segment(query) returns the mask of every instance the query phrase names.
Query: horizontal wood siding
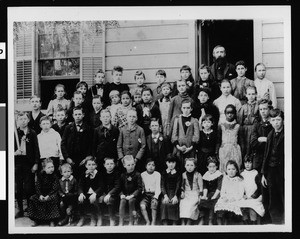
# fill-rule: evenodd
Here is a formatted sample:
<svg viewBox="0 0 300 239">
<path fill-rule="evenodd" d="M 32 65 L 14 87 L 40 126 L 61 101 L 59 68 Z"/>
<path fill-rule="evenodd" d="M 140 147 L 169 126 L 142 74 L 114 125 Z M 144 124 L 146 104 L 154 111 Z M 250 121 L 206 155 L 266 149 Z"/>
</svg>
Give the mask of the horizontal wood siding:
<svg viewBox="0 0 300 239">
<path fill-rule="evenodd" d="M 289 79 L 284 79 L 284 26 L 283 21 L 279 20 L 269 20 L 267 21 L 260 21 L 261 27 L 257 27 L 261 29 L 260 37 L 254 36 L 255 41 L 258 41 L 257 45 L 262 47 L 260 48 L 261 54 L 260 59 L 256 62 L 261 61 L 265 64 L 267 68 L 266 77 L 274 83 L 276 91 L 278 103 L 278 107 L 284 111 L 284 81 Z"/>
<path fill-rule="evenodd" d="M 112 82 L 111 71 L 115 65 L 119 65 L 124 68 L 123 77 L 123 82 L 129 84 L 130 88 L 134 86 L 134 73 L 138 70 L 142 70 L 146 76 L 146 83 L 153 89 L 156 83 L 155 74 L 158 69 L 162 69 L 166 71 L 167 77 L 167 81 L 172 82 L 180 77 L 180 68 L 184 65 L 190 65 L 194 73 L 195 58 L 193 60 L 193 50 L 195 46 L 190 46 L 191 39 L 195 37 L 190 27 L 193 21 L 162 21 L 159 20 L 155 21 L 119 21 L 119 25 L 117 28 L 107 27 L 106 34 L 106 42 L 105 46 L 106 60 L 106 69 L 107 81 Z"/>
</svg>

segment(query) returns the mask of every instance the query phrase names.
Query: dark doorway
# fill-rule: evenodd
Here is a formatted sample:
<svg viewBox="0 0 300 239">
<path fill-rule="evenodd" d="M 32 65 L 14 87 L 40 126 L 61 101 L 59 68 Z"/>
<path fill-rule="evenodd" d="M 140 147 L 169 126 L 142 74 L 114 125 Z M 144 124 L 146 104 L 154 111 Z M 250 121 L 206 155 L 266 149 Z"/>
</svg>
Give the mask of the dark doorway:
<svg viewBox="0 0 300 239">
<path fill-rule="evenodd" d="M 246 75 L 249 79 L 254 79 L 254 59 L 253 36 L 253 20 L 204 20 L 206 21 L 199 20 L 198 23 L 199 39 L 198 37 L 200 53 L 197 61 L 201 64 L 206 64 L 210 66 L 213 62 L 212 49 L 217 45 L 221 45 L 225 47 L 226 51 L 226 55 L 229 62 L 233 64 L 240 60 L 244 60 L 246 63 L 248 69 Z"/>
<path fill-rule="evenodd" d="M 55 86 L 58 84 L 62 84 L 65 86 L 66 96 L 65 98 L 67 99 L 71 99 L 75 90 L 76 90 L 76 85 L 79 81 L 79 79 L 66 79 L 60 80 L 62 79 L 58 80 L 41 80 L 40 83 L 41 89 L 41 93 L 42 109 L 47 109 L 49 101 L 53 99 L 54 99 L 54 94 Z"/>
</svg>

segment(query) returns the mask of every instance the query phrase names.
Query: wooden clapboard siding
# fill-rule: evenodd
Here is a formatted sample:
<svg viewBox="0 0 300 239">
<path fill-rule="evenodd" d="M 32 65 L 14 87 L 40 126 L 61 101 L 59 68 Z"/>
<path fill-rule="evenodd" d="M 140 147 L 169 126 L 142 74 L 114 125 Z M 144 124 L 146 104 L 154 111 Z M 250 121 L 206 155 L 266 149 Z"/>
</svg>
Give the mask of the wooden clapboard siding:
<svg viewBox="0 0 300 239">
<path fill-rule="evenodd" d="M 166 25 L 148 26 L 132 27 L 107 29 L 106 34 L 106 42 L 112 42 L 133 41 L 141 41 L 163 39 L 169 39 L 188 38 L 188 31 L 187 24 L 179 24 L 177 25 Z"/>
<path fill-rule="evenodd" d="M 259 62 L 263 62 L 266 66 L 266 77 L 274 83 L 276 91 L 278 106 L 280 109 L 284 110 L 284 81 L 291 79 L 284 79 L 284 25 L 282 20 L 277 19 L 275 20 L 267 20 L 263 21 L 257 20 L 254 21 L 254 50 L 255 48 L 254 58 L 255 64 Z"/>
<path fill-rule="evenodd" d="M 180 76 L 179 71 L 182 65 L 190 65 L 194 74 L 195 60 L 195 27 L 191 27 L 195 21 L 187 21 L 169 20 L 165 21 L 119 21 L 119 27 L 115 28 L 108 27 L 106 33 L 106 75 L 108 81 L 112 82 L 111 71 L 115 65 L 119 65 L 124 68 L 123 77 L 123 82 L 133 86 L 134 84 L 134 73 L 138 70 L 142 70 L 146 76 L 146 82 L 151 88 L 155 87 L 156 82 L 155 78 L 155 74 L 158 69 L 166 70 L 168 82 L 172 82 Z M 189 45 L 193 42 L 193 46 Z"/>
<path fill-rule="evenodd" d="M 124 42 L 121 44 L 118 42 L 110 42 L 106 44 L 106 50 L 107 48 L 106 55 L 111 56 L 134 55 L 143 55 L 160 54 L 164 54 L 172 52 L 173 53 L 188 53 L 188 39 L 164 39 L 162 40 L 143 41 L 133 42 Z M 164 47 L 167 45 L 169 47 Z"/>
</svg>

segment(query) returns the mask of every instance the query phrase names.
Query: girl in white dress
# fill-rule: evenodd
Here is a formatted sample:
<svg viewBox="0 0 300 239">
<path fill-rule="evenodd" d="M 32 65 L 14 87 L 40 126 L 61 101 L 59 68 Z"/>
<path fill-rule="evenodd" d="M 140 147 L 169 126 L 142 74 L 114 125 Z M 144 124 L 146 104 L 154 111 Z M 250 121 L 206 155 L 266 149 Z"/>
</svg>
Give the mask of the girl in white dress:
<svg viewBox="0 0 300 239">
<path fill-rule="evenodd" d="M 245 193 L 240 205 L 242 209 L 243 216 L 243 220 L 244 224 L 256 224 L 260 221 L 259 219 L 264 216 L 265 210 L 262 201 L 261 182 L 261 178 L 259 174 L 256 169 L 253 169 L 253 154 L 249 154 L 245 156 L 244 161 L 245 170 L 241 174 L 244 179 Z"/>
<path fill-rule="evenodd" d="M 182 181 L 181 198 L 179 208 L 180 216 L 182 225 L 192 225 L 193 220 L 197 220 L 199 216 L 199 212 L 198 205 L 200 201 L 200 197 L 203 195 L 203 182 L 201 174 L 195 170 L 196 166 L 196 159 L 192 158 L 185 158 L 185 165 L 186 171 L 182 175 Z"/>
<path fill-rule="evenodd" d="M 241 212 L 240 202 L 243 198 L 244 192 L 244 186 L 243 179 L 239 172 L 239 168 L 236 162 L 237 161 L 229 160 L 226 165 L 226 175 L 224 175 L 221 188 L 220 197 L 215 206 L 215 211 L 217 215 L 217 219 L 218 225 L 233 224 L 239 220 L 242 216 L 242 210 Z"/>
</svg>

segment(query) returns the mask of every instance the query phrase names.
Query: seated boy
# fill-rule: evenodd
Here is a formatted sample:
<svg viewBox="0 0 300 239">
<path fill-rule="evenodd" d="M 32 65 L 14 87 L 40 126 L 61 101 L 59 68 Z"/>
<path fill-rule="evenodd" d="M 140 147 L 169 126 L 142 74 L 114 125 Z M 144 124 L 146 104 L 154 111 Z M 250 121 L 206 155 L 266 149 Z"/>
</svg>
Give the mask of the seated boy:
<svg viewBox="0 0 300 239">
<path fill-rule="evenodd" d="M 64 216 L 62 220 L 57 224 L 60 226 L 62 226 L 66 224 L 71 225 L 72 221 L 73 210 L 76 208 L 77 204 L 77 197 L 78 185 L 77 181 L 73 175 L 72 174 L 72 168 L 70 164 L 66 163 L 61 166 L 60 171 L 62 176 L 59 180 L 59 186 L 60 184 L 59 193 L 61 199 L 60 204 L 60 206 L 61 210 Z"/>
<path fill-rule="evenodd" d="M 77 226 L 83 226 L 87 212 L 92 213 L 91 217 L 90 226 L 96 226 L 97 222 L 102 223 L 102 221 L 98 220 L 99 214 L 98 202 L 100 195 L 99 193 L 101 189 L 101 182 L 100 175 L 96 168 L 97 168 L 95 157 L 89 156 L 85 161 L 85 166 L 87 170 L 80 176 L 79 183 L 78 191 L 79 197 L 78 196 L 80 218 L 79 223 L 78 221 Z"/>
<path fill-rule="evenodd" d="M 143 188 L 141 174 L 135 170 L 136 163 L 136 159 L 131 155 L 126 155 L 122 160 L 123 165 L 126 171 L 126 172 L 122 173 L 120 179 L 120 201 L 119 214 L 120 216 L 119 225 L 123 227 L 125 214 L 126 205 L 128 204 L 129 208 L 129 225 L 137 224 L 138 218 L 136 208 L 136 203 L 138 199 L 141 194 Z"/>
<path fill-rule="evenodd" d="M 151 219 L 152 217 L 151 225 L 155 225 L 157 216 L 158 199 L 161 193 L 161 175 L 159 172 L 155 171 L 155 163 L 153 159 L 152 158 L 148 158 L 146 164 L 146 171 L 144 171 L 141 175 L 143 183 L 144 188 L 143 192 L 142 201 L 140 202 L 140 206 L 142 214 L 146 222 L 146 225 L 150 225 L 150 222 L 148 214 L 147 209 L 151 208 Z"/>
<path fill-rule="evenodd" d="M 101 182 L 102 186 L 100 191 L 100 195 L 101 195 L 99 199 L 100 207 L 100 213 L 102 214 L 104 210 L 106 205 L 107 205 L 109 216 L 110 222 L 110 226 L 114 226 L 115 224 L 115 217 L 116 211 L 115 211 L 118 200 L 117 196 L 119 192 L 120 188 L 120 175 L 116 168 L 115 160 L 112 158 L 106 157 L 104 160 L 104 166 L 105 170 L 106 171 L 101 174 Z M 99 222 L 97 223 L 101 225 L 101 221 Z M 99 219 L 103 218 L 100 215 Z"/>
</svg>

